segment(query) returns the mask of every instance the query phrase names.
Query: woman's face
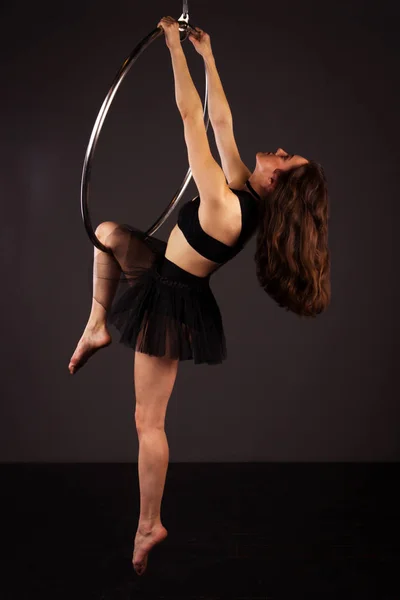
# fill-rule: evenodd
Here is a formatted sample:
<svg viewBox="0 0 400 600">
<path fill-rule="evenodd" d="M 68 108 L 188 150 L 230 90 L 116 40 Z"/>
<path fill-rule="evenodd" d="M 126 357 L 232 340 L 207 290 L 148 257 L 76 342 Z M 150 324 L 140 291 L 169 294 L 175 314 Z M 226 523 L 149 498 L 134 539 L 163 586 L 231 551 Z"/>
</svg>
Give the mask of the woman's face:
<svg viewBox="0 0 400 600">
<path fill-rule="evenodd" d="M 285 150 L 279 147 L 276 153 L 268 152 L 258 152 L 256 155 L 256 168 L 263 180 L 267 182 L 267 186 L 273 184 L 276 179 L 273 172 L 277 169 L 284 171 L 303 165 L 309 162 L 307 159 L 299 155 L 288 154 Z"/>
</svg>

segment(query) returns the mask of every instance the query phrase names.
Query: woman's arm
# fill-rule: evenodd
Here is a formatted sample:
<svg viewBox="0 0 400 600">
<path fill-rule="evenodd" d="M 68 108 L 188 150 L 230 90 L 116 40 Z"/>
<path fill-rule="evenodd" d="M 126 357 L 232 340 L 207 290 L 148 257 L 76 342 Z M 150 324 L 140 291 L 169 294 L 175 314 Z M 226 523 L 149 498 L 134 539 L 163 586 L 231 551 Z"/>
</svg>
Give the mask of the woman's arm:
<svg viewBox="0 0 400 600">
<path fill-rule="evenodd" d="M 190 74 L 185 55 L 182 49 L 179 28 L 179 23 L 172 17 L 168 16 L 162 18 L 157 26 L 163 29 L 165 36 L 166 44 L 170 51 L 171 58 L 174 76 L 176 103 L 183 119 L 189 116 L 199 115 L 203 113 L 203 108 L 201 100 Z"/>
<path fill-rule="evenodd" d="M 204 61 L 207 74 L 208 84 L 208 111 L 212 126 L 220 124 L 218 123 L 228 124 L 232 124 L 232 114 L 222 84 L 216 65 L 211 44 L 210 36 L 200 28 L 196 28 L 196 34 L 192 33 L 188 36 L 188 40 L 191 42 L 195 49 L 202 57 Z"/>
<path fill-rule="evenodd" d="M 170 47 L 170 51 L 174 75 L 175 85 L 175 96 L 177 106 L 183 119 L 203 112 L 203 106 L 200 97 L 194 84 L 188 68 L 187 61 L 181 45 L 179 42 L 179 45 L 174 45 Z"/>
<path fill-rule="evenodd" d="M 203 117 L 203 108 L 201 100 L 192 80 L 181 45 L 177 23 L 170 17 L 164 17 L 159 23 L 165 31 L 167 45 L 170 51 L 174 74 L 176 102 L 183 120 L 185 140 L 188 152 L 189 163 L 202 203 L 214 208 L 219 207 L 224 200 L 228 190 L 225 179 L 224 173 L 212 155 L 208 140 Z"/>
<path fill-rule="evenodd" d="M 189 71 L 185 55 L 182 48 L 179 34 L 178 23 L 168 16 L 161 20 L 159 24 L 165 31 L 167 45 L 170 50 L 175 82 L 175 95 L 178 108 L 183 118 L 203 111 L 202 103 Z M 198 53 L 204 58 L 208 81 L 208 112 L 212 126 L 221 123 L 232 124 L 232 115 L 214 59 L 209 35 L 197 27 L 196 33 L 191 33 L 188 38 Z"/>
<path fill-rule="evenodd" d="M 232 124 L 232 113 L 227 99 L 225 94 L 212 51 L 203 55 L 207 73 L 208 83 L 208 111 L 211 123 L 213 126 L 222 123 Z"/>
<path fill-rule="evenodd" d="M 175 80 L 175 93 L 177 106 L 182 116 L 186 116 L 199 110 L 203 112 L 203 106 L 199 95 L 191 77 L 188 67 L 186 58 L 181 45 L 170 49 L 171 57 Z M 232 115 L 230 107 L 225 94 L 212 52 L 203 56 L 206 68 L 208 80 L 208 112 L 212 126 L 222 123 L 232 123 Z"/>
<path fill-rule="evenodd" d="M 217 69 L 211 46 L 210 36 L 202 30 L 197 27 L 198 37 L 190 34 L 189 38 L 198 53 L 203 57 L 207 71 L 208 83 L 208 110 L 218 150 L 221 160 L 223 170 L 227 181 L 230 187 L 241 187 L 251 174 L 250 170 L 246 166 L 241 159 L 234 135 L 232 113 L 223 88 Z"/>
</svg>

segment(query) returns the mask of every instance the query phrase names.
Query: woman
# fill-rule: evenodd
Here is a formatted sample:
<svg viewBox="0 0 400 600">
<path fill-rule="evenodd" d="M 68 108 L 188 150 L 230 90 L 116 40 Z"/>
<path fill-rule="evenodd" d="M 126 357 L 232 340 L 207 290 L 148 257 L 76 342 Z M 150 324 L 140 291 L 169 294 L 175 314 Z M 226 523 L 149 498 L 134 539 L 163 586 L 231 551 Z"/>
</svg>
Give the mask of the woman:
<svg viewBox="0 0 400 600">
<path fill-rule="evenodd" d="M 255 259 L 258 280 L 267 293 L 282 306 L 301 316 L 315 316 L 328 306 L 330 297 L 327 237 L 328 201 L 325 178 L 321 166 L 299 155 L 290 155 L 282 149 L 272 152 L 257 152 L 255 169 L 252 174 L 241 160 L 233 134 L 232 117 L 214 61 L 209 36 L 199 29 L 187 37 L 205 61 L 209 85 L 209 113 L 222 163 L 222 170 L 211 154 L 204 125 L 202 103 L 190 75 L 181 45 L 178 24 L 172 17 L 165 17 L 157 24 L 163 29 L 171 57 L 175 81 L 176 102 L 182 118 L 190 165 L 200 195 L 180 208 L 177 225 L 172 230 L 167 243 L 128 225 L 104 221 L 96 230 L 97 236 L 109 250 L 109 254 L 94 248 L 92 310 L 86 327 L 69 364 L 70 374 L 75 373 L 95 351 L 112 343 L 106 323 L 113 323 L 121 333 L 120 341 L 134 350 L 135 419 L 139 442 L 140 514 L 132 562 L 137 573 L 143 574 L 150 549 L 168 535 L 161 522 L 160 509 L 170 451 L 164 429 L 166 409 L 176 378 L 179 361 L 191 359 L 196 363 L 219 364 L 226 358 L 225 340 L 220 311 L 209 284 L 211 274 L 236 255 L 258 229 Z M 113 303 L 117 289 L 123 292 Z"/>
</svg>

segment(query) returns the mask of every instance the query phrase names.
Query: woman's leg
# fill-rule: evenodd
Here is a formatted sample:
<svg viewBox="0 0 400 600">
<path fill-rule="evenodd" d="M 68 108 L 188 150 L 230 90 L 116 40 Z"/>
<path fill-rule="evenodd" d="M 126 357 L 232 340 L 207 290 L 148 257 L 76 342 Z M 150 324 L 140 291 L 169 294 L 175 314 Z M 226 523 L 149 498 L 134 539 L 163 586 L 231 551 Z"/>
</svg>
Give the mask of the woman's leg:
<svg viewBox="0 0 400 600">
<path fill-rule="evenodd" d="M 93 292 L 91 312 L 87 323 L 93 326 L 106 326 L 106 321 L 107 313 L 112 304 L 113 299 L 121 276 L 121 266 L 113 255 L 102 251 L 94 246 L 93 269 Z M 113 222 L 108 221 L 100 224 L 96 230 L 96 235 L 101 242 L 113 251 L 113 243 L 114 239 L 113 232 L 118 228 L 118 224 Z"/>
<path fill-rule="evenodd" d="M 156 257 L 161 253 L 165 252 L 166 242 L 152 236 L 148 240 L 145 232 L 127 225 L 121 225 L 111 221 L 107 221 L 100 224 L 96 229 L 96 236 L 105 246 L 111 250 L 111 254 L 94 248 L 93 273 L 93 294 L 91 311 L 87 325 L 71 359 L 69 365 L 70 374 L 73 374 L 86 363 L 88 359 L 99 349 L 109 345 L 112 340 L 106 325 L 107 313 L 111 306 L 123 272 L 125 277 L 122 281 L 131 286 L 139 271 L 136 267 L 150 268 Z"/>
<path fill-rule="evenodd" d="M 172 392 L 176 378 L 179 360 L 152 356 L 135 351 L 134 377 L 136 404 L 135 411 L 135 419 L 139 443 L 138 471 L 140 490 L 140 515 L 135 540 L 135 546 L 132 562 L 137 573 L 141 575 L 146 568 L 148 553 L 154 545 L 164 540 L 167 535 L 167 531 L 161 522 L 161 505 L 169 459 L 169 449 L 165 429 L 165 418 L 168 402 Z"/>
<path fill-rule="evenodd" d="M 101 242 L 113 251 L 113 256 L 94 247 L 93 272 L 93 293 L 91 311 L 87 324 L 69 363 L 69 370 L 72 375 L 82 367 L 97 350 L 110 344 L 112 340 L 106 325 L 107 312 L 111 306 L 121 275 L 121 266 L 114 254 L 123 256 L 122 247 L 123 235 L 118 224 L 109 220 L 100 224 L 96 230 L 96 235 Z M 128 233 L 125 231 L 125 245 L 128 246 Z"/>
</svg>

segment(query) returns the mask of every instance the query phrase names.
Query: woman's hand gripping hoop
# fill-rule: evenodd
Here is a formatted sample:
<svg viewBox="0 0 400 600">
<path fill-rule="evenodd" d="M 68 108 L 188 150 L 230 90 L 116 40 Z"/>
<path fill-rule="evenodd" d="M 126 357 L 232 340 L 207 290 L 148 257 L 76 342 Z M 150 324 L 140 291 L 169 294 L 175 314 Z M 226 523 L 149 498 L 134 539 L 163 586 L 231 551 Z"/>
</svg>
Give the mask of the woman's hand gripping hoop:
<svg viewBox="0 0 400 600">
<path fill-rule="evenodd" d="M 192 25 L 187 21 L 182 19 L 177 20 L 170 16 L 166 16 L 161 19 L 157 25 L 159 27 L 163 29 L 165 35 L 167 47 L 170 49 L 180 46 L 182 41 L 188 37 L 196 38 L 200 36 L 200 30 Z"/>
</svg>

